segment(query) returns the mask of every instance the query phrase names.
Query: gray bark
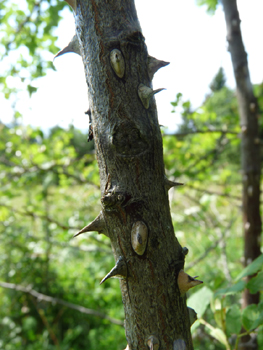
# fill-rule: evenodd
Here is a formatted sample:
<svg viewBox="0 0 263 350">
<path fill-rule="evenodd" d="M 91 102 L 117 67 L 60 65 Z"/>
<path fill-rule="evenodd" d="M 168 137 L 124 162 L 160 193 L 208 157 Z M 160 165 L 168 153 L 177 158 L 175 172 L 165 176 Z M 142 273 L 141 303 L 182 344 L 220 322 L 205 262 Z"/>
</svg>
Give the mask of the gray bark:
<svg viewBox="0 0 263 350">
<path fill-rule="evenodd" d="M 174 234 L 171 219 L 167 192 L 171 184 L 165 180 L 163 158 L 162 141 L 154 99 L 148 99 L 148 91 L 144 86 L 151 88 L 152 72 L 148 71 L 148 55 L 133 0 L 78 0 L 75 15 L 77 33 L 80 43 L 80 49 L 84 64 L 88 90 L 96 155 L 99 167 L 101 186 L 101 212 L 96 220 L 91 224 L 92 229 L 104 233 L 110 238 L 115 259 L 122 262 L 118 273 L 124 277 L 119 280 L 125 312 L 125 331 L 130 350 L 148 349 L 153 338 L 154 349 L 158 349 L 157 345 L 159 341 L 159 349 L 193 349 L 185 297 L 180 296 L 177 280 L 178 272 L 184 267 L 184 256 L 183 251 Z M 116 49 L 118 54 L 116 66 L 111 59 L 111 52 Z M 132 246 L 132 232 L 134 233 Z M 144 247 L 144 234 L 146 239 Z"/>
<path fill-rule="evenodd" d="M 249 73 L 247 57 L 243 43 L 240 27 L 240 20 L 236 0 L 222 0 L 225 16 L 227 28 L 227 38 L 229 46 L 236 83 L 236 87 L 242 133 L 241 142 L 241 155 L 243 186 L 242 204 L 244 232 L 244 266 L 246 266 L 252 261 L 260 255 L 261 231 L 260 202 L 260 185 L 261 171 L 260 150 L 259 127 L 258 123 L 259 113 L 257 100 L 254 95 Z M 243 295 L 243 307 L 255 303 L 259 303 L 259 293 L 251 294 L 247 289 Z M 248 276 L 249 280 L 253 276 Z"/>
</svg>

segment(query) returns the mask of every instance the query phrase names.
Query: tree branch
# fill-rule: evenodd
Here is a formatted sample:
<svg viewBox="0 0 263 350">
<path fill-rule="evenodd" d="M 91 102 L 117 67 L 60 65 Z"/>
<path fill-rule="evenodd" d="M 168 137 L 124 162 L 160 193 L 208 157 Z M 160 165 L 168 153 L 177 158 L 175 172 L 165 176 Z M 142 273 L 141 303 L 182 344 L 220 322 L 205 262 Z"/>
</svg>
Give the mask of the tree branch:
<svg viewBox="0 0 263 350">
<path fill-rule="evenodd" d="M 37 214 L 31 211 L 25 210 L 27 211 L 23 211 L 16 209 L 9 205 L 2 203 L 0 203 L 0 207 L 5 207 L 18 214 L 22 216 L 27 216 L 31 217 L 35 219 L 38 218 L 43 219 L 51 223 L 54 223 L 61 228 L 65 230 L 69 230 L 70 229 L 75 230 L 79 230 L 79 227 L 77 227 L 65 225 L 50 217 L 46 215 Z"/>
<path fill-rule="evenodd" d="M 234 199 L 241 201 L 242 198 L 238 196 L 235 196 L 230 194 L 217 192 L 215 191 L 210 191 L 206 189 L 200 188 L 198 188 L 189 184 L 186 183 L 184 186 L 195 190 L 199 192 L 208 193 L 206 194 L 216 195 L 229 198 Z"/>
<path fill-rule="evenodd" d="M 80 227 L 65 225 L 50 217 L 46 215 L 36 214 L 34 212 L 28 211 L 23 211 L 16 209 L 9 205 L 3 204 L 5 203 L 0 203 L 0 207 L 2 206 L 7 208 L 13 212 L 14 212 L 22 216 L 28 216 L 33 218 L 34 219 L 38 218 L 44 220 L 45 220 L 51 223 L 55 223 L 56 225 L 64 230 L 72 230 L 79 231 Z M 110 248 L 109 244 L 97 239 L 97 238 L 90 235 L 89 234 L 89 238 L 95 241 L 100 244 L 103 244 Z M 78 248 L 81 250 L 86 251 L 92 251 L 87 248 L 86 249 L 82 248 Z M 63 245 L 62 244 L 55 241 L 51 243 Z M 102 250 L 100 251 L 107 252 L 108 254 L 109 251 Z M 73 248 L 75 247 L 68 245 Z M 30 237 L 33 238 L 34 236 Z"/>
<path fill-rule="evenodd" d="M 205 130 L 196 130 L 183 132 L 175 133 L 164 133 L 163 136 L 167 136 L 182 137 L 190 135 L 198 134 L 213 133 L 229 134 L 236 135 L 240 135 L 240 132 L 232 131 L 217 129 L 213 130 L 211 129 L 207 129 Z"/>
<path fill-rule="evenodd" d="M 17 284 L 9 283 L 0 281 L 0 287 L 6 288 L 14 290 L 23 292 L 31 295 L 37 299 L 39 300 L 62 305 L 67 307 L 78 311 L 85 314 L 94 316 L 105 319 L 117 325 L 123 326 L 123 321 L 112 318 L 107 315 L 95 310 L 91 309 L 75 304 L 65 301 L 61 299 L 49 296 L 38 292 L 32 289 L 30 285 L 25 287 L 21 285 Z"/>
<path fill-rule="evenodd" d="M 31 173 L 35 171 L 46 172 L 50 171 L 57 175 L 63 174 L 67 176 L 68 178 L 72 178 L 81 184 L 89 184 L 93 186 L 97 189 L 101 188 L 98 185 L 91 181 L 89 181 L 82 176 L 78 176 L 74 174 L 70 174 L 65 168 L 69 167 L 69 166 L 74 164 L 77 161 L 81 159 L 82 158 L 75 158 L 71 160 L 68 164 L 58 164 L 53 161 L 48 167 L 42 167 L 32 161 L 31 162 L 31 166 L 25 167 L 21 167 L 20 165 L 10 161 L 11 160 L 4 158 L 6 157 L 1 157 L 0 162 L 4 164 L 9 167 L 19 167 L 18 171 L 12 173 L 7 171 L 6 174 L 9 178 L 20 177 L 27 173 Z M 62 170 L 61 172 L 58 170 Z"/>
<path fill-rule="evenodd" d="M 20 23 L 16 29 L 15 29 L 13 34 L 15 35 L 19 34 L 24 27 L 27 23 L 32 21 L 32 19 L 31 19 L 34 12 L 34 11 L 39 9 L 40 3 L 39 1 L 36 1 L 34 4 L 33 8 L 29 15 L 25 17 L 25 19 Z M 6 46 L 9 50 L 10 44 L 11 46 L 12 41 L 9 41 L 6 45 Z"/>
<path fill-rule="evenodd" d="M 228 226 L 225 230 L 224 234 L 221 234 L 219 238 L 209 247 L 205 249 L 204 253 L 200 255 L 197 259 L 188 264 L 188 265 L 185 269 L 186 271 L 190 269 L 194 266 L 196 265 L 205 258 L 206 258 L 209 253 L 216 248 L 223 242 L 226 240 L 229 234 L 229 231 L 234 223 L 236 219 L 237 218 L 235 218 L 231 220 Z M 226 256 L 224 261 L 225 263 L 226 261 Z M 228 269 L 227 271 L 229 272 Z M 224 247 L 223 248 L 224 250 Z"/>
<path fill-rule="evenodd" d="M 109 254 L 111 253 L 110 244 L 97 240 L 95 241 L 99 244 L 103 243 L 102 244 L 106 245 L 109 249 L 105 249 L 97 247 L 96 248 L 84 246 L 85 245 L 76 246 L 72 245 L 67 242 L 59 242 L 55 240 L 51 239 L 49 241 L 51 244 L 63 247 L 79 250 L 85 252 L 101 252 Z M 33 235 L 28 234 L 26 237 L 28 237 L 34 240 L 38 241 L 40 238 Z M 42 239 L 46 240 L 45 238 Z M 93 236 L 92 239 L 94 238 Z"/>
</svg>

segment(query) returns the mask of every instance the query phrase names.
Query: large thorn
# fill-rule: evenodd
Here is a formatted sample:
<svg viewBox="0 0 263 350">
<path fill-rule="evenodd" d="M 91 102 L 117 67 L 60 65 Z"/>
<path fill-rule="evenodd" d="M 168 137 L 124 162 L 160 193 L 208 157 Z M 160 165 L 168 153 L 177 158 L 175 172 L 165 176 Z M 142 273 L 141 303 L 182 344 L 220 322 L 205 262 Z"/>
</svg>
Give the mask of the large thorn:
<svg viewBox="0 0 263 350">
<path fill-rule="evenodd" d="M 65 0 L 71 7 L 74 11 L 75 13 L 76 11 L 76 0 Z"/>
<path fill-rule="evenodd" d="M 197 319 L 197 314 L 195 310 L 193 308 L 187 307 L 189 316 L 190 324 L 191 327 L 193 324 Z"/>
<path fill-rule="evenodd" d="M 78 38 L 76 34 L 75 34 L 67 46 L 60 51 L 54 56 L 53 60 L 58 57 L 66 53 L 68 53 L 72 52 L 77 54 L 80 55 L 80 50 Z"/>
<path fill-rule="evenodd" d="M 155 58 L 151 56 L 148 56 L 148 74 L 151 81 L 153 77 L 156 72 L 161 68 L 166 66 L 170 64 L 170 62 L 162 61 Z"/>
<path fill-rule="evenodd" d="M 178 285 L 181 295 L 184 295 L 189 289 L 194 287 L 198 285 L 203 283 L 204 282 L 196 279 L 199 276 L 196 276 L 192 277 L 185 273 L 184 270 L 180 270 L 177 281 Z"/>
<path fill-rule="evenodd" d="M 167 191 L 168 192 L 170 188 L 177 186 L 180 186 L 185 185 L 183 183 L 175 182 L 168 180 L 165 176 L 165 188 Z"/>
<path fill-rule="evenodd" d="M 100 213 L 90 224 L 86 226 L 74 235 L 74 237 L 76 237 L 81 234 L 87 232 L 93 231 L 97 231 L 99 233 L 104 233 L 106 236 L 105 229 L 105 223 L 104 218 L 102 212 L 100 212 Z"/>
<path fill-rule="evenodd" d="M 149 87 L 148 87 L 141 83 L 138 88 L 138 93 L 139 97 L 141 100 L 145 108 L 148 109 L 150 101 L 154 94 L 155 94 L 163 90 L 164 90 L 164 88 L 160 88 L 160 89 L 153 90 Z"/>
<path fill-rule="evenodd" d="M 108 279 L 112 277 L 122 278 L 126 278 L 127 276 L 127 266 L 125 261 L 123 257 L 119 257 L 119 258 L 116 263 L 116 264 L 108 274 L 101 280 L 100 284 L 101 284 Z"/>
</svg>

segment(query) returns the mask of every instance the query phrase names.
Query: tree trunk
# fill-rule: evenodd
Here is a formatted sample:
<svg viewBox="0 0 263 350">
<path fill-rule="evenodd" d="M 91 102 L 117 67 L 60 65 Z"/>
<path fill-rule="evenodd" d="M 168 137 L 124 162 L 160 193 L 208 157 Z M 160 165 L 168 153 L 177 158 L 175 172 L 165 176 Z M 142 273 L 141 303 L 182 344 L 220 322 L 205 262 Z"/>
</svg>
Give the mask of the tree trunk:
<svg viewBox="0 0 263 350">
<path fill-rule="evenodd" d="M 241 156 L 242 170 L 243 192 L 243 204 L 242 208 L 243 212 L 244 236 L 244 266 L 246 266 L 260 255 L 261 231 L 260 202 L 260 180 L 261 174 L 259 129 L 258 120 L 259 116 L 257 100 L 254 95 L 249 73 L 247 57 L 243 43 L 240 27 L 240 20 L 236 0 L 222 0 L 225 16 L 227 28 L 227 36 L 237 88 L 237 95 L 239 108 L 241 128 Z M 246 290 L 243 295 L 243 308 L 250 304 L 259 303 L 259 293 L 253 294 Z M 248 279 L 254 276 L 249 276 Z"/>
<path fill-rule="evenodd" d="M 77 0 L 75 17 L 77 34 L 80 44 L 80 51 L 83 59 L 88 89 L 93 133 L 101 183 L 101 212 L 95 220 L 82 231 L 97 231 L 105 234 L 110 238 L 114 255 L 117 263 L 110 275 L 119 275 L 125 314 L 125 327 L 129 350 L 156 349 L 193 349 L 185 297 L 181 296 L 177 282 L 178 273 L 184 266 L 184 251 L 175 237 L 171 220 L 168 198 L 168 190 L 173 184 L 165 178 L 162 148 L 162 141 L 153 94 L 151 81 L 154 71 L 166 64 L 148 57 L 147 50 L 141 30 L 133 0 Z"/>
</svg>

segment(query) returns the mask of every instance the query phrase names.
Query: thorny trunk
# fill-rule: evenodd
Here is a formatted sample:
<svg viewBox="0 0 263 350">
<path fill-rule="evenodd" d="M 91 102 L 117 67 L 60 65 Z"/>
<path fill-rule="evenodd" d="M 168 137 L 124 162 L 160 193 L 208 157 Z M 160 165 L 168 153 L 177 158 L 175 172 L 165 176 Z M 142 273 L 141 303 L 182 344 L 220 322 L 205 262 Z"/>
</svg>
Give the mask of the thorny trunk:
<svg viewBox="0 0 263 350">
<path fill-rule="evenodd" d="M 244 265 L 246 266 L 252 261 L 260 255 L 261 231 L 260 202 L 260 180 L 261 174 L 259 128 L 258 123 L 259 113 L 257 100 L 254 95 L 249 73 L 247 58 L 242 39 L 240 27 L 240 20 L 236 0 L 222 0 L 223 4 L 227 28 L 227 38 L 229 45 L 236 84 L 242 134 L 241 141 L 241 153 L 243 186 L 243 207 L 244 243 Z M 259 293 L 253 294 L 246 290 L 243 295 L 243 307 L 245 308 L 247 305 L 259 302 Z M 253 277 L 249 275 L 248 279 Z"/>
<path fill-rule="evenodd" d="M 137 16 L 133 0 L 78 0 L 75 9 L 76 28 L 85 69 L 86 79 L 88 87 L 93 133 L 100 175 L 102 211 L 97 218 L 82 232 L 93 230 L 105 234 L 110 238 L 115 258 L 118 262 L 115 269 L 111 274 L 121 274 L 120 284 L 125 312 L 125 327 L 129 350 L 156 349 L 176 350 L 193 349 L 185 297 L 181 296 L 177 283 L 177 275 L 184 265 L 184 251 L 175 237 L 171 220 L 167 191 L 174 185 L 165 178 L 162 149 L 162 141 L 153 94 L 158 91 L 151 91 L 151 79 L 155 71 L 166 63 L 149 58 Z"/>
</svg>

